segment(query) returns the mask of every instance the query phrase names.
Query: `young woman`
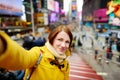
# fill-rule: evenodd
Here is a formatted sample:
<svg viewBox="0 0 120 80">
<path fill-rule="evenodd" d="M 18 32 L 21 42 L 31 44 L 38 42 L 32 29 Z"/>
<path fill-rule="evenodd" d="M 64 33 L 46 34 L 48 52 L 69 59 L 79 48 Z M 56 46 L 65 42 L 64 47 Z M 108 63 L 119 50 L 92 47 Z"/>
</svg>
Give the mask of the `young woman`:
<svg viewBox="0 0 120 80">
<path fill-rule="evenodd" d="M 61 25 L 57 27 L 52 31 L 51 31 L 48 37 L 48 41 L 46 42 L 44 46 L 40 47 L 33 47 L 32 49 L 28 50 L 26 50 L 22 47 L 16 42 L 10 39 L 10 37 L 6 34 L 4 32 L 0 31 L 0 67 L 12 70 L 26 70 L 24 78 L 24 80 L 69 80 L 69 64 L 67 60 L 67 57 L 71 55 L 70 49 L 73 37 L 72 34 L 67 25 Z M 40 63 L 33 69 L 34 65 L 35 65 L 37 60 L 38 60 L 39 56 L 41 57 Z"/>
</svg>

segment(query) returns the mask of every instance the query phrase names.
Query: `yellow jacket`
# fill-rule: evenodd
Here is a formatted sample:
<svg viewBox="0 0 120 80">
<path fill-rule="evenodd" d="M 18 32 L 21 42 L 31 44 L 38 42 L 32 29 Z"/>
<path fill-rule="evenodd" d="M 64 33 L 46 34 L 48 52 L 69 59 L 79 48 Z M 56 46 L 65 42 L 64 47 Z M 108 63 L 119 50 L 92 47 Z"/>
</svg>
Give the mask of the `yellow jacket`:
<svg viewBox="0 0 120 80">
<path fill-rule="evenodd" d="M 52 54 L 47 48 L 46 46 L 40 47 L 34 47 L 30 50 L 26 50 L 22 47 L 16 42 L 10 39 L 10 37 L 3 32 L 0 31 L 0 37 L 1 35 L 6 42 L 7 46 L 5 52 L 0 55 L 0 67 L 7 68 L 5 69 L 18 70 L 26 70 L 25 77 L 24 75 L 24 80 L 26 80 L 26 76 L 29 72 L 36 62 L 40 54 L 40 50 L 44 51 L 42 53 L 42 60 L 41 60 L 39 65 L 38 66 L 34 71 L 30 79 L 31 80 L 69 80 L 69 70 L 70 70 L 68 61 L 67 60 L 66 58 L 61 64 L 64 64 L 64 67 L 60 69 L 59 69 L 57 65 L 54 65 L 50 64 L 50 61 L 55 60 L 54 56 Z M 70 51 L 66 52 L 67 56 L 68 56 L 70 52 L 68 52 Z"/>
</svg>

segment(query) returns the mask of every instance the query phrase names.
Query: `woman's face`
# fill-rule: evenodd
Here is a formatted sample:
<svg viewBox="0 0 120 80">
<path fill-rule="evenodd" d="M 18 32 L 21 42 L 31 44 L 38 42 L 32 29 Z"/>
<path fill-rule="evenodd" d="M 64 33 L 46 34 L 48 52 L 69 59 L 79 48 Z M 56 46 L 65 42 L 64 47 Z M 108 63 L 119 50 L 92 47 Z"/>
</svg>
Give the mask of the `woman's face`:
<svg viewBox="0 0 120 80">
<path fill-rule="evenodd" d="M 62 31 L 59 33 L 58 33 L 53 42 L 53 46 L 57 52 L 57 53 L 62 55 L 63 54 L 64 54 L 69 47 L 70 43 L 70 39 L 68 34 L 66 32 Z"/>
</svg>

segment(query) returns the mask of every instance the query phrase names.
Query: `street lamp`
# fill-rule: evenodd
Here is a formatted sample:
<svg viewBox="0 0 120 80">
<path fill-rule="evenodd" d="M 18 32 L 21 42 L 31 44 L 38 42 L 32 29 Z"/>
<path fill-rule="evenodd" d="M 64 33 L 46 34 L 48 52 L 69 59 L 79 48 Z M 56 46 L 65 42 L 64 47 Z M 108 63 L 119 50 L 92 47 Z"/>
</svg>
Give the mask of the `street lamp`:
<svg viewBox="0 0 120 80">
<path fill-rule="evenodd" d="M 23 2 L 23 4 L 27 7 L 31 9 L 31 11 L 30 12 L 26 12 L 26 13 L 31 14 L 31 19 L 32 29 L 33 35 L 35 32 L 34 19 L 33 13 L 34 14 L 33 2 L 34 1 L 30 0 L 30 3 L 26 2 Z"/>
<path fill-rule="evenodd" d="M 34 18 L 33 14 L 34 14 L 33 6 L 33 2 L 34 1 L 30 0 L 31 10 L 31 17 L 32 27 L 33 35 L 35 33 L 35 29 L 34 22 Z"/>
</svg>

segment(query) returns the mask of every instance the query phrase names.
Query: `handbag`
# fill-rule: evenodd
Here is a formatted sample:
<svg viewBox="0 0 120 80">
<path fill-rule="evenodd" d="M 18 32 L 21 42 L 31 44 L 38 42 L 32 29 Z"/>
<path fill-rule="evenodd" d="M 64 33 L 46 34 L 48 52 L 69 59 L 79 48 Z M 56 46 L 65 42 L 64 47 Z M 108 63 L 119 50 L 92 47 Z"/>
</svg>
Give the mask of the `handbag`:
<svg viewBox="0 0 120 80">
<path fill-rule="evenodd" d="M 27 75 L 26 80 L 30 80 L 30 78 L 32 74 L 36 68 L 39 64 L 42 58 L 42 51 L 40 51 L 40 54 L 35 64 L 32 68 L 31 72 Z"/>
</svg>

